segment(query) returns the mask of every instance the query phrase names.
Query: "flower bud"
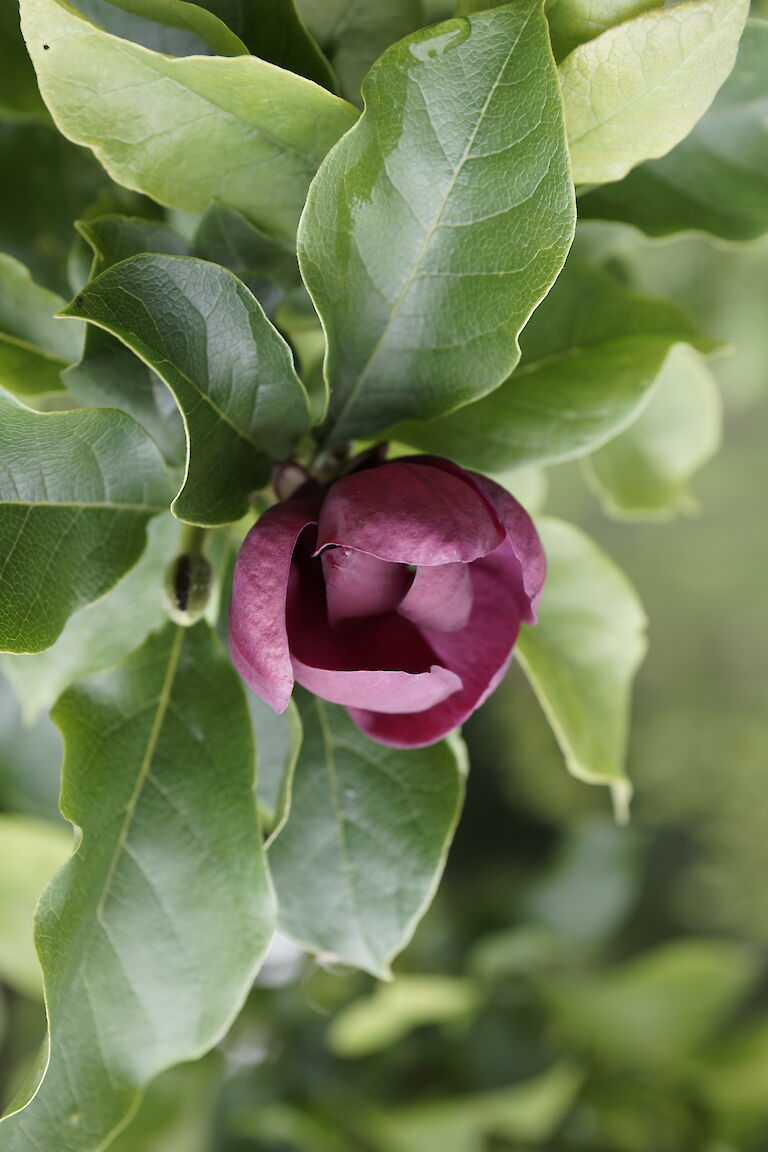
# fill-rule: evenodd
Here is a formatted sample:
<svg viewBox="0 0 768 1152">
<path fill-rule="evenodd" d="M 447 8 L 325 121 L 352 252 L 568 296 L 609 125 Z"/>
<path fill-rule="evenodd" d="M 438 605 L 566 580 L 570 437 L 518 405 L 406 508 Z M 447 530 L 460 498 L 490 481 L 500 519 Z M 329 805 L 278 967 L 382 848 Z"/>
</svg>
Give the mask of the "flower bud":
<svg viewBox="0 0 768 1152">
<path fill-rule="evenodd" d="M 212 570 L 207 560 L 198 553 L 185 553 L 176 557 L 166 569 L 165 580 L 165 595 L 167 609 L 172 620 L 181 625 L 190 626 L 196 623 L 203 615 L 208 602 L 213 583 Z"/>
</svg>

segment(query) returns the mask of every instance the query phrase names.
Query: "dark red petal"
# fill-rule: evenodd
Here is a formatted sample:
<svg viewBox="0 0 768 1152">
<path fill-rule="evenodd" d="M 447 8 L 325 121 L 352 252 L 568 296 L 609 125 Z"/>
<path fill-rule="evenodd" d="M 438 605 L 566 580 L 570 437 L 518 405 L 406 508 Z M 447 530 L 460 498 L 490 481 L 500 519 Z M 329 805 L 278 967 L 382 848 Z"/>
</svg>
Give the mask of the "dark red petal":
<svg viewBox="0 0 768 1152">
<path fill-rule="evenodd" d="M 508 491 L 493 481 L 477 473 L 468 473 L 480 490 L 492 502 L 503 522 L 511 545 L 521 569 L 524 599 L 521 603 L 522 618 L 528 622 L 535 622 L 537 605 L 546 576 L 546 558 L 540 539 L 530 516 Z"/>
<path fill-rule="evenodd" d="M 316 523 L 319 509 L 318 502 L 296 500 L 278 504 L 267 510 L 248 534 L 237 557 L 229 616 L 231 654 L 234 665 L 249 686 L 278 712 L 284 711 L 291 695 L 294 679 L 289 650 L 286 626 L 286 598 L 293 551 L 301 532 L 308 526 Z"/>
<path fill-rule="evenodd" d="M 361 707 L 375 706 L 382 711 L 406 711 L 429 708 L 461 688 L 460 678 L 440 665 L 434 653 L 417 628 L 394 613 L 357 619 L 348 625 L 332 628 L 327 619 L 321 591 L 312 573 L 311 565 L 319 565 L 319 561 L 301 561 L 294 566 L 288 598 L 288 630 L 296 680 L 319 696 L 332 702 Z"/>
<path fill-rule="evenodd" d="M 455 631 L 465 628 L 470 616 L 473 600 L 472 584 L 469 565 L 456 563 L 433 567 L 422 567 L 418 568 L 411 586 L 398 608 L 398 613 L 420 627 L 446 631 Z"/>
<path fill-rule="evenodd" d="M 493 553 L 470 566 L 474 595 L 472 612 L 467 627 L 458 632 L 450 633 L 424 629 L 423 634 L 439 661 L 461 678 L 463 688 L 441 703 L 419 713 L 386 715 L 380 711 L 349 708 L 350 716 L 362 731 L 372 739 L 397 747 L 417 747 L 433 743 L 463 723 L 497 686 L 506 671 L 519 630 L 521 619 L 520 604 L 521 578 L 520 567 L 510 542 L 506 542 Z"/>
<path fill-rule="evenodd" d="M 456 562 L 468 563 L 494 550 L 504 540 L 504 529 L 492 506 L 477 487 L 451 472 L 418 463 L 398 460 L 342 477 L 332 486 L 323 504 L 318 531 L 318 550 L 330 544 L 346 545 L 391 562 L 432 566 Z"/>
<path fill-rule="evenodd" d="M 405 565 L 390 563 L 354 548 L 337 547 L 326 549 L 322 554 L 322 567 L 325 584 L 328 616 L 332 625 L 350 618 L 377 615 L 395 609 L 408 589 L 412 577 Z"/>
<path fill-rule="evenodd" d="M 417 455 L 401 459 L 414 463 L 426 465 L 463 479 L 483 495 L 495 512 L 511 543 L 520 566 L 523 578 L 522 585 L 523 598 L 520 603 L 523 620 L 535 623 L 537 606 L 546 574 L 546 557 L 531 517 L 506 489 L 483 475 L 463 468 L 449 460 L 431 455 Z"/>
</svg>

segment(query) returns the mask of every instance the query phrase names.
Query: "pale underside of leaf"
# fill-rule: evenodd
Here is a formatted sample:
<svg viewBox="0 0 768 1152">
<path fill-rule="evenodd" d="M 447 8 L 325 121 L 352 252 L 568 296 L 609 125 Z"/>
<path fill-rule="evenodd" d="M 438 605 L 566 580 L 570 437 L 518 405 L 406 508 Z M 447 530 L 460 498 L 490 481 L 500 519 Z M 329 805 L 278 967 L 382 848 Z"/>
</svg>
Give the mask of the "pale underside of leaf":
<svg viewBox="0 0 768 1152">
<path fill-rule="evenodd" d="M 524 626 L 515 651 L 556 736 L 571 774 L 586 782 L 610 786 L 618 819 L 626 821 L 632 790 L 624 769 L 631 681 L 646 651 L 646 618 L 636 594 L 626 577 L 586 536 L 569 524 L 545 518 L 537 524 L 548 559 L 548 574 L 536 626 Z"/>
<path fill-rule="evenodd" d="M 679 4 L 641 15 L 576 48 L 560 66 L 560 79 L 575 183 L 589 185 L 619 180 L 641 161 L 664 155 L 683 139 L 705 112 L 733 67 L 738 44 L 748 14 L 749 0 L 686 0 Z"/>
<path fill-rule="evenodd" d="M 112 177 L 125 186 L 143 192 L 167 206 L 200 213 L 216 196 L 244 212 L 256 225 L 285 236 L 293 236 L 309 183 L 325 153 L 356 120 L 357 110 L 314 83 L 251 56 L 171 58 L 107 34 L 60 0 L 22 0 L 22 26 L 44 98 L 62 134 L 91 148 Z"/>
</svg>

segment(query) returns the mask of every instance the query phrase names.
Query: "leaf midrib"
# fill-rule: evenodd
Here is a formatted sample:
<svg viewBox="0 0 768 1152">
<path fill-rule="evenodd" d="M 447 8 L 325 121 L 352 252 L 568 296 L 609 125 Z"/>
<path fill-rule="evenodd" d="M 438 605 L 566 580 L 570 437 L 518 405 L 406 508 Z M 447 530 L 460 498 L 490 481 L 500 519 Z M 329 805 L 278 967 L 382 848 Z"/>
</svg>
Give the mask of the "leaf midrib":
<svg viewBox="0 0 768 1152">
<path fill-rule="evenodd" d="M 142 791 L 149 775 L 160 734 L 170 703 L 173 686 L 187 629 L 178 625 L 168 657 L 168 664 L 162 686 L 156 702 L 156 710 L 135 785 L 127 805 L 124 819 L 118 835 L 114 851 L 105 875 L 104 882 L 95 913 L 95 921 L 100 922 L 109 895 L 116 870 L 131 827 Z"/>
<path fill-rule="evenodd" d="M 322 701 L 316 697 L 314 701 L 319 722 L 323 742 L 325 766 L 329 784 L 329 788 L 338 830 L 338 839 L 342 869 L 346 880 L 349 893 L 350 903 L 358 933 L 358 937 L 374 967 L 379 968 L 363 927 L 363 919 L 358 905 L 353 873 L 346 837 L 344 812 L 341 804 L 339 783 L 336 768 L 333 744 L 333 738 Z"/>
<path fill-rule="evenodd" d="M 351 406 L 356 399 L 368 374 L 382 350 L 384 342 L 427 255 L 429 247 L 452 195 L 458 179 L 468 159 L 486 115 L 489 105 L 499 86 L 522 36 L 532 16 L 532 11 L 525 18 L 490 88 L 463 153 L 452 175 L 450 182 L 431 224 L 427 229 L 420 248 L 407 277 L 390 310 L 389 316 L 376 343 L 334 421 L 334 428 L 341 426 Z"/>
</svg>

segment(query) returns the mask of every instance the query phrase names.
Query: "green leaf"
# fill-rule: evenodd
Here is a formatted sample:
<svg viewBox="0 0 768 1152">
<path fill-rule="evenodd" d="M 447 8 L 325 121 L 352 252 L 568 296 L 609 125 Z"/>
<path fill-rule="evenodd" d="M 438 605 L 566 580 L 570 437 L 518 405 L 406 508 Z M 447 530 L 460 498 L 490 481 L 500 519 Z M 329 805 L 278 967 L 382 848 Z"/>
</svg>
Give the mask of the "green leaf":
<svg viewBox="0 0 768 1152">
<path fill-rule="evenodd" d="M 41 973 L 34 947 L 32 925 L 35 909 L 43 890 L 54 874 L 66 861 L 73 851 L 72 832 L 47 820 L 2 813 L 0 817 L 0 921 L 2 928 L 0 935 L 0 979 L 21 994 L 36 998 L 42 995 Z"/>
<path fill-rule="evenodd" d="M 567 1043 L 585 1052 L 614 1075 L 647 1068 L 672 1069 L 687 1057 L 695 1056 L 751 987 L 759 971 L 755 956 L 742 946 L 727 941 L 688 939 L 667 944 L 612 970 L 545 980 L 542 989 L 558 1030 Z"/>
<path fill-rule="evenodd" d="M 226 19 L 229 26 L 236 30 L 254 55 L 289 71 L 299 74 L 332 91 L 336 91 L 335 77 L 329 63 L 308 31 L 292 0 L 249 0 L 248 4 L 239 0 L 218 0 L 222 10 L 227 9 Z"/>
<path fill-rule="evenodd" d="M 45 115 L 45 108 L 38 90 L 33 69 L 30 62 L 19 27 L 18 9 L 15 4 L 5 4 L 0 7 L 0 111 L 8 110 L 16 113 Z"/>
<path fill-rule="evenodd" d="M 686 138 L 665 157 L 644 163 L 618 183 L 598 189 L 579 200 L 584 217 L 618 220 L 636 225 L 649 235 L 662 235 L 696 228 L 728 240 L 750 240 L 768 231 L 768 68 L 768 23 L 750 20 L 742 38 L 734 70 L 717 95 L 712 106 Z"/>
<path fill-rule="evenodd" d="M 264 828 L 273 836 L 277 834 L 287 817 L 290 805 L 293 776 L 302 742 L 302 725 L 298 710 L 294 702 L 290 701 L 287 710 L 279 715 L 251 691 L 246 688 L 246 695 L 257 753 L 258 773 L 257 798 Z"/>
<path fill-rule="evenodd" d="M 62 0 L 22 0 L 22 26 L 44 98 L 62 134 L 91 148 L 108 172 L 120 183 L 146 193 L 164 205 L 192 212 L 202 212 L 212 198 L 219 198 L 242 211 L 259 227 L 290 237 L 294 232 L 310 180 L 326 152 L 354 122 L 357 110 L 314 84 L 251 56 L 170 58 L 107 34 L 76 13 Z"/>
<path fill-rule="evenodd" d="M 24 1109 L 0 1121 L 0 1139 L 4 1152 L 38 1152 L 41 1147 L 87 1152 L 105 1146 L 137 1105 L 140 1088 L 162 1070 L 182 1060 L 198 1057 L 219 1040 L 244 1000 L 272 931 L 273 906 L 253 797 L 253 753 L 247 713 L 239 680 L 206 624 L 190 630 L 169 625 L 120 666 L 80 682 L 64 694 L 53 713 L 66 744 L 61 810 L 83 833 L 76 852 L 46 892 L 38 913 L 36 939 L 45 976 L 51 1055 L 38 1090 Z"/>
<path fill-rule="evenodd" d="M 560 66 L 560 78 L 575 183 L 598 184 L 618 180 L 643 160 L 664 155 L 688 134 L 706 110 L 733 67 L 739 40 L 748 14 L 749 0 L 689 0 L 647 13 L 611 29 L 575 49 Z"/>
<path fill-rule="evenodd" d="M 210 1143 L 222 1077 L 222 1054 L 213 1053 L 204 1059 L 168 1070 L 154 1081 L 142 1098 L 139 1109 L 128 1125 L 109 1145 L 111 1152 L 210 1152 Z"/>
<path fill-rule="evenodd" d="M 697 1083 L 705 1094 L 703 1098 L 720 1113 L 730 1114 L 735 1130 L 740 1126 L 748 1127 L 750 1119 L 762 1125 L 768 1097 L 768 1018 L 764 1011 L 753 1010 L 739 1028 L 730 1031 L 717 1043 L 700 1055 L 696 1054 L 695 1072 Z"/>
<path fill-rule="evenodd" d="M 176 552 L 181 527 L 169 513 L 155 517 L 148 526 L 146 547 L 140 559 L 127 575 L 105 596 L 74 613 L 53 645 L 42 652 L 6 657 L 3 669 L 23 707 L 24 721 L 29 723 L 48 711 L 62 692 L 73 682 L 92 672 L 114 665 L 127 657 L 150 633 L 167 621 L 167 613 L 163 592 L 164 570 Z"/>
<path fill-rule="evenodd" d="M 59 766 L 61 761 L 61 740 L 57 730 L 46 716 L 33 723 L 22 717 L 21 708 L 4 673 L 12 658 L 0 658 L 0 808 L 58 821 Z"/>
<path fill-rule="evenodd" d="M 0 253 L 0 386 L 19 395 L 36 395 L 61 389 L 60 371 L 79 358 L 83 340 L 82 325 L 65 324 L 53 317 L 65 303 L 60 297 L 35 283 L 24 266 L 12 257 Z"/>
<path fill-rule="evenodd" d="M 225 204 L 213 203 L 204 213 L 194 234 L 192 254 L 230 269 L 240 278 L 257 298 L 268 315 L 273 315 L 285 292 L 301 283 L 294 245 L 267 235 L 259 230 L 241 213 Z"/>
<path fill-rule="evenodd" d="M 197 5 L 186 0 L 78 0 L 76 7 L 84 15 L 111 33 L 168 55 L 190 55 L 210 52 L 220 56 L 248 55 L 248 48 L 236 34 L 214 13 L 212 4 Z"/>
<path fill-rule="evenodd" d="M 299 233 L 299 265 L 329 338 L 325 372 L 331 389 L 329 444 L 367 435 L 400 419 L 433 417 L 489 392 L 503 380 L 519 360 L 518 333 L 558 275 L 573 235 L 574 209 L 557 84 L 545 22 L 537 0 L 524 1 L 421 31 L 391 48 L 369 73 L 364 89 L 366 109 L 358 125 L 327 158 L 311 188 Z"/>
<path fill-rule="evenodd" d="M 625 818 L 632 790 L 624 771 L 631 680 L 645 653 L 645 615 L 636 594 L 624 575 L 590 539 L 572 526 L 556 520 L 544 519 L 538 525 L 548 562 L 548 573 L 540 605 L 538 625 L 523 627 L 515 650 L 558 740 L 570 772 L 579 779 L 611 786 L 618 817 Z"/>
<path fill-rule="evenodd" d="M 456 740 L 417 750 L 404 751 L 373 743 L 360 733 L 343 709 L 300 692 L 299 703 L 305 738 L 295 771 L 291 808 L 286 824 L 272 843 L 269 858 L 278 899 L 280 929 L 312 952 L 329 953 L 382 979 L 390 978 L 390 961 L 405 946 L 434 894 L 461 807 L 465 770 L 463 746 Z"/>
<path fill-rule="evenodd" d="M 31 119 L 0 116 L 0 169 L 4 175 L 0 187 L 0 249 L 21 261 L 29 270 L 35 281 L 61 294 L 68 293 L 67 258 L 74 235 L 72 222 L 98 194 L 99 189 L 111 183 L 89 153 L 71 144 L 60 135 L 53 125 Z"/>
<path fill-rule="evenodd" d="M 564 1061 L 535 1076 L 508 1086 L 442 1100 L 436 1099 L 406 1107 L 392 1108 L 380 1115 L 374 1129 L 380 1135 L 382 1152 L 395 1148 L 399 1152 L 430 1152 L 439 1148 L 441 1152 L 481 1152 L 497 1143 L 517 1148 L 520 1141 L 538 1145 L 552 1135 L 570 1110 L 584 1079 L 583 1074 L 571 1064 Z"/>
<path fill-rule="evenodd" d="M 416 1028 L 428 1024 L 439 1024 L 467 1017 L 480 1006 L 481 998 L 478 987 L 470 980 L 438 975 L 401 974 L 393 983 L 377 985 L 370 996 L 354 1000 L 335 1015 L 327 1034 L 328 1044 L 334 1054 L 348 1058 L 354 1058 L 385 1050 Z"/>
<path fill-rule="evenodd" d="M 636 900 L 640 883 L 639 842 L 630 829 L 619 827 L 608 819 L 583 820 L 566 830 L 554 860 L 546 873 L 529 887 L 523 898 L 524 920 L 535 924 L 560 943 L 563 952 L 567 952 L 571 961 L 599 952 L 628 916 Z"/>
<path fill-rule="evenodd" d="M 671 351 L 660 374 L 656 391 L 638 419 L 624 432 L 584 461 L 588 477 L 609 513 L 621 517 L 670 517 L 680 510 L 691 511 L 696 506 L 688 490 L 687 481 L 719 448 L 722 430 L 721 400 L 717 382 L 703 358 L 691 348 L 680 346 Z"/>
<path fill-rule="evenodd" d="M 83 406 L 118 407 L 132 415 L 153 437 L 167 459 L 174 463 L 183 461 L 185 452 L 183 425 L 177 407 L 162 380 L 149 367 L 113 336 L 93 325 L 88 325 L 81 360 L 64 373 L 63 380 L 68 390 Z M 190 245 L 178 232 L 160 222 L 109 214 L 77 223 L 77 228 L 93 254 L 90 279 L 125 259 L 141 253 L 187 255 Z"/>
<path fill-rule="evenodd" d="M 578 45 L 593 39 L 607 30 L 647 11 L 662 6 L 665 0 L 547 0 L 545 7 L 556 59 L 561 59 L 566 56 Z"/>
<path fill-rule="evenodd" d="M 52 645 L 72 611 L 104 594 L 136 562 L 144 548 L 146 524 L 150 517 L 167 508 L 167 478 L 162 460 L 154 444 L 129 416 L 109 409 L 42 414 L 31 411 L 0 393 L 0 585 L 0 651 L 35 652 Z"/>
<path fill-rule="evenodd" d="M 187 441 L 187 467 L 183 484 L 171 507 L 180 520 L 212 526 L 237 520 L 246 512 L 249 493 L 267 482 L 271 461 L 286 456 L 308 428 L 307 397 L 294 369 L 290 350 L 246 287 L 228 270 L 196 259 L 158 255 L 140 255 L 117 264 L 89 283 L 64 314 L 80 316 L 118 337 L 162 378 L 174 395 L 183 416 Z"/>
<path fill-rule="evenodd" d="M 670 349 L 678 342 L 687 342 L 706 352 L 717 346 L 700 336 L 690 317 L 674 304 L 633 293 L 610 274 L 572 259 L 524 331 L 522 363 L 510 378 L 490 396 L 454 414 L 426 424 L 409 422 L 396 428 L 393 434 L 413 445 L 449 456 L 465 466 L 496 472 L 533 463 L 557 461 L 587 453 L 617 434 L 635 419 L 650 396 Z"/>
<path fill-rule="evenodd" d="M 388 0 L 387 4 L 376 0 L 296 0 L 299 12 L 330 58 L 340 83 L 342 94 L 355 103 L 359 102 L 362 80 L 372 64 L 391 45 L 419 27 L 423 22 L 420 0 Z"/>
</svg>

